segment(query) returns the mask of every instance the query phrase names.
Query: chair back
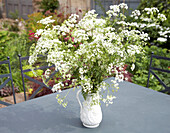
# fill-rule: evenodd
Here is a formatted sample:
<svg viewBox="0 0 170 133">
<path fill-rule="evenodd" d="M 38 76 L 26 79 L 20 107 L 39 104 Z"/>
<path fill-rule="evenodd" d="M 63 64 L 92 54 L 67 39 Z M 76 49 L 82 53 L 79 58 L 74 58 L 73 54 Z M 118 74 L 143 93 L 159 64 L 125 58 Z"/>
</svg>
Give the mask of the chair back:
<svg viewBox="0 0 170 133">
<path fill-rule="evenodd" d="M 55 70 L 45 81 L 45 83 L 42 80 L 42 82 L 27 75 L 26 73 L 32 71 L 31 68 L 23 70 L 23 66 L 22 63 L 24 60 L 28 61 L 29 57 L 30 56 L 22 57 L 20 56 L 22 55 L 18 55 L 19 57 L 20 67 L 22 79 L 24 92 L 24 97 L 25 101 L 28 100 L 33 99 L 44 87 L 51 90 L 52 88 L 52 86 L 47 86 L 49 85 L 45 84 L 47 82 L 52 78 L 53 78 L 58 71 Z M 27 90 L 25 84 L 25 80 L 23 79 L 26 79 L 35 83 L 39 85 L 39 86 L 31 95 L 31 97 L 30 95 L 28 99 L 26 93 Z M 53 68 L 55 66 L 53 65 L 50 66 L 46 65 L 42 65 L 44 66 L 39 66 L 33 69 L 34 70 L 44 70 L 49 68 Z M 37 56 L 39 57 L 44 58 L 47 56 L 39 55 Z"/>
<path fill-rule="evenodd" d="M 0 78 L 3 79 L 3 78 L 7 78 L 0 86 L 0 90 L 7 84 L 8 84 L 9 81 L 11 81 L 11 84 L 13 96 L 14 104 L 16 104 L 15 92 L 14 88 L 12 75 L 11 70 L 10 59 L 11 58 L 7 57 L 7 60 L 3 61 L 0 61 L 0 65 L 7 64 L 8 66 L 9 72 L 5 74 L 0 74 Z M 11 105 L 11 103 L 5 102 L 0 100 L 0 104 L 6 105 L 7 106 Z"/>
<path fill-rule="evenodd" d="M 162 79 L 159 78 L 159 77 L 153 70 L 166 73 L 170 73 L 170 70 L 168 70 L 155 67 L 157 66 L 152 66 L 153 64 L 153 59 L 155 58 L 159 60 L 160 59 L 161 60 L 165 60 L 170 62 L 170 58 L 166 57 L 162 57 L 162 56 L 155 55 L 152 53 L 150 61 L 149 72 L 148 74 L 147 87 L 149 87 L 149 84 L 150 74 L 154 74 L 153 75 L 160 83 L 164 88 L 164 89 L 159 92 L 168 93 L 170 93 L 170 78 L 169 81 L 168 85 L 163 82 Z M 170 67 L 169 65 L 168 67 Z"/>
</svg>

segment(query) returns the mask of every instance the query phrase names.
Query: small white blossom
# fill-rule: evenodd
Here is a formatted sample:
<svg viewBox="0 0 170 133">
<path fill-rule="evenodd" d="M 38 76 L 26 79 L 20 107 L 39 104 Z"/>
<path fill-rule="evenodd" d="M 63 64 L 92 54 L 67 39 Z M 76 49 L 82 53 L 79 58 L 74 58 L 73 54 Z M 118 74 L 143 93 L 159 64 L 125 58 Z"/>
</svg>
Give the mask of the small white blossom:
<svg viewBox="0 0 170 133">
<path fill-rule="evenodd" d="M 41 23 L 46 25 L 50 23 L 53 23 L 55 20 L 50 19 L 52 18 L 52 16 L 48 16 L 50 17 L 47 17 L 37 22 L 37 23 Z"/>
<path fill-rule="evenodd" d="M 58 82 L 60 83 L 54 85 L 52 89 L 53 92 L 57 92 L 57 91 L 61 92 L 62 87 L 64 87 L 64 84 L 62 82 Z"/>
<path fill-rule="evenodd" d="M 160 18 L 162 22 L 168 19 L 166 17 L 164 14 L 160 14 L 159 12 L 158 17 L 159 20 Z"/>
<path fill-rule="evenodd" d="M 135 64 L 133 63 L 131 67 L 132 72 L 135 68 Z"/>
<path fill-rule="evenodd" d="M 166 42 L 168 40 L 166 38 L 160 37 L 156 39 L 158 40 L 156 41 L 162 42 Z"/>
<path fill-rule="evenodd" d="M 126 9 L 127 11 L 128 7 L 127 4 L 123 3 L 122 3 L 118 5 L 120 6 L 119 7 L 123 9 Z"/>
</svg>

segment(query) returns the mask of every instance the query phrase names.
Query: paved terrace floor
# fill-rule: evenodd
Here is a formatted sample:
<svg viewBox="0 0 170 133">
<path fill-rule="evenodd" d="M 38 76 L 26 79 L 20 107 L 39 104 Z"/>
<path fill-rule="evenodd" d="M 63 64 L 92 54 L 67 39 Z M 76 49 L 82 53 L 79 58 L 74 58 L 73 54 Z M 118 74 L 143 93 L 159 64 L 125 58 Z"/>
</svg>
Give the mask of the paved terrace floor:
<svg viewBox="0 0 170 133">
<path fill-rule="evenodd" d="M 19 103 L 24 101 L 24 93 L 22 92 L 20 93 L 15 93 L 16 99 L 16 103 Z M 3 97 L 3 101 L 5 101 L 13 104 L 14 103 L 13 98 L 13 96 L 9 96 L 7 97 Z M 4 105 L 0 104 L 0 108 L 3 108 L 7 106 Z"/>
</svg>

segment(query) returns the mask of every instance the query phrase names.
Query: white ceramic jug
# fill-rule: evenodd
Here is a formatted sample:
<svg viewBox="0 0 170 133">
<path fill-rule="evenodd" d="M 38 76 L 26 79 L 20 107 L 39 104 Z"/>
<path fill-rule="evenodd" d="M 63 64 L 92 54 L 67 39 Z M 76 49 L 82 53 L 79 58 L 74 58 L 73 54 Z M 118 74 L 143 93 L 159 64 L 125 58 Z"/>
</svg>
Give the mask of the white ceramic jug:
<svg viewBox="0 0 170 133">
<path fill-rule="evenodd" d="M 99 125 L 102 120 L 102 113 L 101 108 L 99 104 L 91 105 L 92 97 L 91 95 L 87 96 L 86 100 L 85 100 L 82 105 L 79 98 L 79 92 L 80 94 L 81 90 L 78 90 L 77 95 L 77 99 L 80 105 L 80 118 L 84 126 L 90 128 L 95 128 L 99 126 Z"/>
</svg>

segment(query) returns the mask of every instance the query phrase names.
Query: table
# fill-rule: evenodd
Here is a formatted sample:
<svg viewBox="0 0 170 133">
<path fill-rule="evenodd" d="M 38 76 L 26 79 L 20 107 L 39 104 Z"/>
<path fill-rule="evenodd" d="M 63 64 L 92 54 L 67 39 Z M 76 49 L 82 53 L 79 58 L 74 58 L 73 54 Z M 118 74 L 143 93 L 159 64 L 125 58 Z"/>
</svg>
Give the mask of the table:
<svg viewBox="0 0 170 133">
<path fill-rule="evenodd" d="M 111 106 L 110 104 L 107 108 L 103 103 L 102 105 L 103 119 L 99 127 L 92 129 L 84 128 L 80 120 L 79 115 L 80 108 L 76 98 L 76 91 L 71 90 L 67 98 L 69 102 L 67 108 L 64 108 L 57 103 L 56 97 L 56 93 L 48 95 L 38 98 L 0 109 L 0 133 L 89 133 L 87 132 L 94 133 L 170 133 L 170 96 L 165 94 L 154 91 L 147 88 L 124 81 L 120 83 L 120 88 L 116 94 L 115 92 L 117 98 Z M 68 90 L 62 92 L 62 94 L 66 94 Z M 110 83 L 111 78 L 106 81 Z"/>
</svg>

